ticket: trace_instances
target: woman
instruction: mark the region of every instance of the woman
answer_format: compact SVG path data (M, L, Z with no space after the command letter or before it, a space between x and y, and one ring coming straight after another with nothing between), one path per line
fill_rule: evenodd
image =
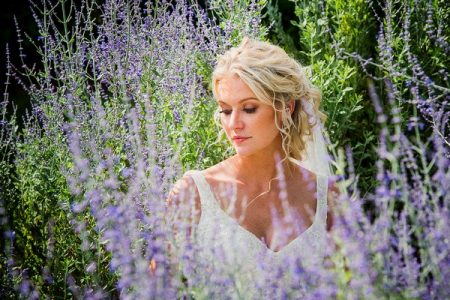
M233 272L244 276L234 276L237 293L256 297L255 293L248 294L248 288L261 281L260 271L261 260L267 259L271 265L290 256L300 256L305 264L314 264L326 246L324 240L326 229L331 227L333 222L327 201L335 187L328 183L327 177L317 173L327 173L328 165L324 156L324 147L320 131L320 92L308 80L300 64L286 54L284 50L268 43L245 38L239 46L231 49L220 57L213 73L213 92L217 101L220 125L235 150L235 155L203 171L189 171L176 183L169 197L169 207L176 207L177 218L188 220L185 232L192 241L197 241L203 250L198 255L207 268L227 265L235 268ZM179 210L181 204L187 204L191 209ZM220 252L222 260L217 259Z

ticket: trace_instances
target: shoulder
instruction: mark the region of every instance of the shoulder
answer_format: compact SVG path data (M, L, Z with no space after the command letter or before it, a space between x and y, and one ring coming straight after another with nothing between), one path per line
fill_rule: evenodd
M176 181L171 190L166 201L168 206L172 206L173 205L177 206L182 203L191 202L190 200L194 200L199 208L200 201L200 193L196 181L193 177L196 177L195 173L200 172L206 180L208 184L212 184L214 187L217 182L222 182L231 176L227 172L226 163L227 159L217 164L202 171L194 170L187 171L180 179Z
M200 196L195 182L191 175L191 171L184 174L181 178L176 181L171 190L166 201L166 205L170 207L175 206L179 206L183 204L191 203L194 199L196 203L200 201Z
M310 183L316 183L319 175L300 165L294 165L293 170L294 170L294 174L293 178L295 183L299 184L303 182Z
M228 168L226 167L229 162L230 158L226 160L225 160L202 171L203 174L208 183L213 187L217 184L221 182L226 182L231 181L236 177L232 173L229 167Z

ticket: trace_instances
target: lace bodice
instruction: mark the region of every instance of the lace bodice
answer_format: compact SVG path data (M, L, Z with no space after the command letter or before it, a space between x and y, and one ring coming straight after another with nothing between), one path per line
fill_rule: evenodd
M230 298L235 299L239 298L248 299L261 297L261 294L257 292L258 288L262 289L266 283L266 277L278 267L294 259L301 259L302 264L307 265L315 264L316 260L322 258L325 241L327 210L327 200L328 182L326 177L317 175L317 202L315 215L312 225L304 232L278 251L274 251L267 247L265 243L243 227L223 210L216 199L212 190L201 171L189 171L186 175L191 176L197 187L200 196L201 208L201 216L196 231L196 239L202 250L199 256L217 272L218 270L230 274L236 288L231 291Z

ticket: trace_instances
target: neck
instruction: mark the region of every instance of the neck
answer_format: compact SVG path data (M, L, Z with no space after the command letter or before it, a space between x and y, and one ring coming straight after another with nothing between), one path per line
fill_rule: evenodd
M288 175L290 170L288 160L281 161L281 157L282 153L281 149L277 149L277 151L264 151L248 156L244 156L236 155L231 158L230 162L235 173L236 180L240 183L246 185L250 185L260 190L264 190L267 189L268 182L279 176L277 168L281 163L285 179Z

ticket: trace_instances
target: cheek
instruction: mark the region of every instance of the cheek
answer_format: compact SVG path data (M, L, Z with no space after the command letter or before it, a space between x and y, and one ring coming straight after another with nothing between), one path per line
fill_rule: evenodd
M281 124L279 116L278 118L275 118L275 113L271 112L267 112L267 113L264 117L262 123L263 121L264 126L261 126L268 130L272 129L272 131L278 131L278 129L276 125L276 121L279 125Z
M282 117L280 112L276 112L275 114L274 112L273 120L274 126L276 122L279 125L277 126L281 126L282 122L281 119L282 121ZM275 118L276 116L276 120Z

